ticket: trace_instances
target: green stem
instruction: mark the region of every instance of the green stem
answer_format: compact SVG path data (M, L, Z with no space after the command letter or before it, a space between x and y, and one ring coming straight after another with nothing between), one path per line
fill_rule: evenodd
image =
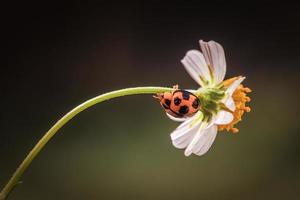
M172 91L172 88L160 87L137 87L131 88L123 89L106 93L98 96L86 101L73 109L65 115L50 128L29 153L14 173L13 175L3 189L0 194L0 200L5 200L9 194L12 190L18 183L23 174L33 160L43 148L47 143L56 133L59 129L74 117L81 112L86 109L98 103L114 98L128 95L145 94L154 94L167 91Z

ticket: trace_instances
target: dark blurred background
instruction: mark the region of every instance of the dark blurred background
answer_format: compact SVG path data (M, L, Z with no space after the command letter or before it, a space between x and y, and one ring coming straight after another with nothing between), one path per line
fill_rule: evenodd
M186 158L181 151L172 146L169 135L178 124L168 119L158 103L149 95L124 97L100 104L81 113L61 130L34 161L22 179L23 183L16 188L10 196L11 200L94 199L174 199L230 200L275 199L298 199L300 194L300 143L299 106L300 18L298 6L284 2L234 3L211 1L207 2L187 1L164 3L157 1L120 3L103 1L96 4L75 1L71 3L21 3L2 4L1 25L1 82L0 183L2 187L29 151L49 128L68 111L83 101L107 91L134 86L171 86L178 83L182 88L196 88L196 84L185 71L180 62L187 50L199 48L198 39L215 40L222 44L225 50L228 69L227 78L238 75L246 75L245 84L253 89L251 106L252 110L237 127L241 130L238 134L220 133L210 151L203 157L193 156Z

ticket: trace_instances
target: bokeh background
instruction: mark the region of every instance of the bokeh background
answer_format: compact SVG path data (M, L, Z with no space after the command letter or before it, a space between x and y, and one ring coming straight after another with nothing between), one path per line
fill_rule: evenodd
M75 1L69 4L59 3L30 3L2 5L1 24L2 39L1 79L0 186L4 185L18 165L43 134L65 113L83 101L107 91L134 86L171 86L178 83L181 88L193 88L198 86L185 71L180 62L187 50L198 49L198 39L215 40L222 44L225 50L228 69L227 78L241 74L247 77L245 84L253 89L251 106L253 111L246 115L239 125L240 133L236 134L220 133L210 151L203 157L185 157L182 151L174 148L170 142L169 133L179 125L168 119L158 103L149 95L124 97L100 104L81 113L61 130L34 161L22 179L23 183L14 190L9 199L14 200L113 199L144 199L148 200L177 199L227 200L278 199L298 199L300 194L300 141L299 106L300 16L297 6L286 2L278 4L273 1L254 3L202 2L197 1L164 3L157 1L116 3L100 2L94 4Z

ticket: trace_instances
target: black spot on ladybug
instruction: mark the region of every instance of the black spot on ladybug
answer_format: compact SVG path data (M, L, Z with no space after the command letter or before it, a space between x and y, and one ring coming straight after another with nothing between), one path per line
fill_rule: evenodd
M178 106L181 102L181 98L180 100L177 96L174 100L174 104Z
M183 99L188 100L189 100L190 96L190 93L186 91L182 91L182 95Z
M189 109L187 106L181 106L179 110L180 115L181 114L185 114L188 113Z
M169 109L171 102L169 99L165 99L165 104Z
M162 105L164 108L165 109L167 110L170 109L167 105L163 104Z
M192 104L192 107L196 109L198 108L199 104L199 103L198 99L195 99Z

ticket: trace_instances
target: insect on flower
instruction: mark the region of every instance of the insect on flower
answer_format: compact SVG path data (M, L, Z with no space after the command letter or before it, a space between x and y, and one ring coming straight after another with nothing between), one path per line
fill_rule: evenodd
M174 119L179 118L179 119L191 116L197 112L198 112L199 106L199 102L200 104L198 97L196 96L192 93L185 90L178 90L178 86L174 86L174 90L171 94L171 92L165 92L162 94L157 94L156 98L160 99L160 103L166 111L166 113L170 118L174 117Z
M226 69L225 55L222 46L214 41L204 42L200 39L200 45L202 52L195 50L190 50L182 60L184 67L191 76L201 87L196 90L180 90L177 85L173 88L159 87L141 87L127 88L114 91L99 95L80 104L65 115L50 128L29 153L14 173L0 193L0 199L4 200L19 182L20 179L34 158L38 155L40 151L57 132L61 127L82 111L96 104L110 99L128 95L141 94L156 94L156 96L165 110L168 117L176 121L183 122L180 126L171 133L172 142L175 147L181 149L185 149L185 155L188 156L193 153L200 156L206 153L214 141L218 130L226 130L235 133L239 130L234 127L241 119L244 113L251 110L245 104L251 100L246 94L252 91L240 84L246 77L239 76L224 81Z
M246 94L252 91L240 83L246 78L239 76L224 81L226 70L226 64L224 51L221 45L213 41L205 42L200 39L200 45L202 52L195 50L191 50L187 52L185 57L181 61L187 71L191 76L201 87L196 90L180 90L175 86L173 92L166 92L156 96L165 110L168 117L175 121L183 122L180 126L171 133L172 142L175 147L181 149L185 149L185 155L188 156L193 153L200 156L206 153L214 142L218 130L226 130L235 133L239 130L234 127L241 119L243 114L250 111L250 107L245 104L251 100Z

